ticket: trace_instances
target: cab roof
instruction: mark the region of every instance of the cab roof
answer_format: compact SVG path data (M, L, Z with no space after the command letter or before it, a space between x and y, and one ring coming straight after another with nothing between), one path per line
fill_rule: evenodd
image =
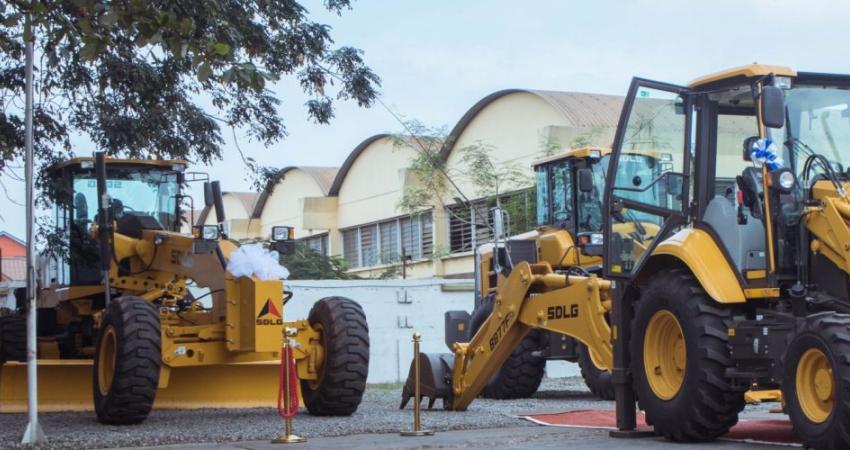
M164 167L171 168L175 166L180 166L185 169L188 165L188 162L184 160L165 160L143 159L125 159L111 158L107 157L105 160L106 164L137 165L147 167ZM80 157L70 159L54 164L50 170L58 170L69 167L82 165L84 163L94 163L95 159L92 157Z
M533 161L532 166L534 167L543 164L564 159L575 158L584 158L589 157L591 151L599 151L601 156L604 156L610 154L612 150L610 148L596 147L590 147L572 148L563 152Z
M691 81L688 86L690 88L698 88L725 82L735 79L739 79L744 80L773 74L778 76L797 77L797 72L789 67L785 66L760 64L756 63L753 64L731 68L703 76Z

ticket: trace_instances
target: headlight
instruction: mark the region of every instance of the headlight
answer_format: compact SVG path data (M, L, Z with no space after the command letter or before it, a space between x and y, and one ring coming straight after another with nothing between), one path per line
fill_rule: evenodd
M770 175L771 177L771 185L775 188L781 190L779 191L787 192L793 189L796 183L795 177L792 171L786 167L772 171Z
M204 225L201 230L201 238L205 240L218 240L220 236L220 233L218 225Z
M590 241L591 245L602 245L603 243L603 234L601 233L592 233L590 237Z
M274 226L272 228L272 232L271 241L284 241L294 239L294 228L287 226Z
M795 180L794 175L789 171L780 174L779 179L779 183L782 188L786 189L790 189L794 186Z

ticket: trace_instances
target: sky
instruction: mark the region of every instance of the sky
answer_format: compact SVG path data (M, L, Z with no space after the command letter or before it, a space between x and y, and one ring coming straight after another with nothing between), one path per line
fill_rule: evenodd
M223 160L201 170L222 181L224 191L251 190L235 145L264 165L278 167L297 165L339 166L357 144L377 133L403 131L394 114L432 126L453 126L473 104L491 92L507 88L542 89L624 95L633 76L681 84L708 73L753 62L790 66L799 71L850 73L850 26L850 2L815 0L693 0L689 1L611 0L576 1L456 0L354 0L353 8L339 16L324 11L320 0L303 0L314 21L330 24L336 44L362 48L366 63L382 78L381 99L388 109L378 104L368 110L351 103L337 103L335 117L329 125L316 125L307 120L304 95L293 80L282 80L270 88L279 99L289 137L269 147L250 141L243 130L222 129L225 140ZM8 188L11 200L0 194L0 228L23 238L25 231L23 200L23 184L4 173L2 181ZM79 148L77 154L87 154L90 150Z

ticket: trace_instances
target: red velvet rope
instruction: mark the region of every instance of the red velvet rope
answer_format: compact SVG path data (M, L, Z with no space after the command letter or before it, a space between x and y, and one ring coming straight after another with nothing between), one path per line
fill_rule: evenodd
M296 415L299 405L298 395L297 376L294 357L291 347L287 347L281 350L281 361L279 375L279 385L277 406L279 416L285 419L290 419ZM284 408L284 401L285 397L284 393L286 372L285 367L287 363L289 367L289 387L290 387L288 408Z

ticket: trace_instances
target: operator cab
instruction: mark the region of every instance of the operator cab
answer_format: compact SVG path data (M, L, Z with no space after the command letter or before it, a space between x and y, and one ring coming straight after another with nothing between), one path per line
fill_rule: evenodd
M97 224L98 198L94 158L75 158L53 166L50 170L51 188L56 199L53 214L55 228L68 251L68 258L60 258L56 272L50 276L61 286L99 285L101 281L99 243L92 235L92 227ZM112 215L115 220L117 232L132 237L140 237L143 229L164 230L178 232L180 227L180 201L183 176L187 163L183 161L139 160L107 160L107 187Z

